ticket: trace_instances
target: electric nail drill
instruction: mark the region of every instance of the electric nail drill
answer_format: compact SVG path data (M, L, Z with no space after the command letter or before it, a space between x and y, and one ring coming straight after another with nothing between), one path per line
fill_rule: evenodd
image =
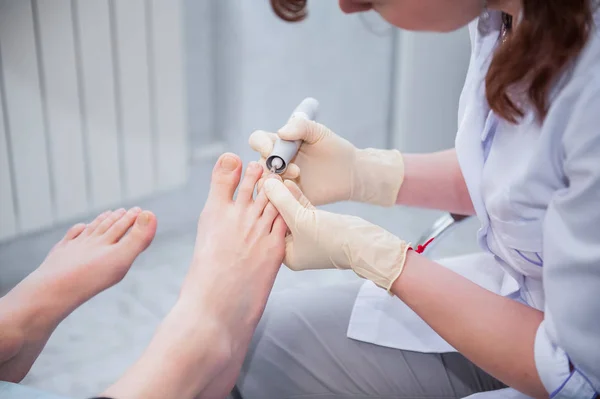
M271 155L267 158L266 163L267 168L273 173L280 174L284 173L288 165L297 153L302 142L302 140L290 141L278 138L275 143ZM305 99L297 106L292 114L291 118L302 118L310 120L315 120L319 104L317 100L309 97Z

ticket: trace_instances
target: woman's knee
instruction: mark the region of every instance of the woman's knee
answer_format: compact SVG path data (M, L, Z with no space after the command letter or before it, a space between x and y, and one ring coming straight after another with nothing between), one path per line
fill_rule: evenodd
M319 361L323 346L344 339L354 301L360 287L360 281L324 288L289 290L272 295L252 340L238 380L237 387L245 399L272 397L283 397L301 394L319 389L311 376L311 364Z

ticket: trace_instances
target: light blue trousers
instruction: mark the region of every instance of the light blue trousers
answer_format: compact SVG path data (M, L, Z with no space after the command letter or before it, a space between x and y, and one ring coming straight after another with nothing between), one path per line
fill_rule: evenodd
M337 284L326 287L308 287L285 290L271 295L263 317L256 331L237 383L237 389L243 399L451 399L462 398L475 393L501 389L505 386L481 370L458 353L421 353L393 349L348 339L346 334L353 305L363 281L358 279L351 282Z

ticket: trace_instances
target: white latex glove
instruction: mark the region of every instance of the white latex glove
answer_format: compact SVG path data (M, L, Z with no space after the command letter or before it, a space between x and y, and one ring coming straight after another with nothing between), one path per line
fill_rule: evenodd
M292 270L325 269L333 268L344 269L351 269L360 277L370 280L380 287L389 291L393 283L401 274L410 245L384 229L355 216L337 214L315 209L294 183L288 180L285 184L276 179L266 179L263 188L270 201L278 210L290 229L290 233L286 238L286 250L284 264Z
M295 181L313 205L319 205L348 200L386 206L394 206L404 175L404 167L402 155L396 150L356 149L353 144L337 135L325 126L310 120L292 117L278 133L279 137L286 140L304 140L297 155L281 178ZM249 142L251 147L261 155L260 162L264 165L267 158L271 153L278 134L263 131L256 131L250 137Z

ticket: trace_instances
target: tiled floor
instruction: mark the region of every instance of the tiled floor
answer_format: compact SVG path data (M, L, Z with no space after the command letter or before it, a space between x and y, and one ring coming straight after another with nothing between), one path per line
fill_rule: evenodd
M176 300L179 288L191 258L195 234L195 221L206 194L208 175L204 168L193 175L193 186L171 194L161 200L153 200L143 205L156 211L159 218L159 234L149 249L138 258L130 272L121 283L99 295L74 312L58 328L23 383L44 390L74 398L81 398L96 394L116 380L141 353L149 341L157 325ZM440 213L405 208L385 209L355 204L339 204L330 207L334 211L356 214L383 226L400 236L414 240ZM0 289L7 290L14 283L19 270L24 269L43 258L43 254L50 246L51 240L58 239L63 228L55 232L47 232L19 243L0 246L0 275L12 277L0 281ZM294 273L284 267L279 274L274 290L281 290L293 286L324 284L356 277L350 272L328 271ZM470 222L437 249L438 255L452 255L475 250L473 235L474 223ZM184 213L182 209L190 214L183 223L176 213Z

